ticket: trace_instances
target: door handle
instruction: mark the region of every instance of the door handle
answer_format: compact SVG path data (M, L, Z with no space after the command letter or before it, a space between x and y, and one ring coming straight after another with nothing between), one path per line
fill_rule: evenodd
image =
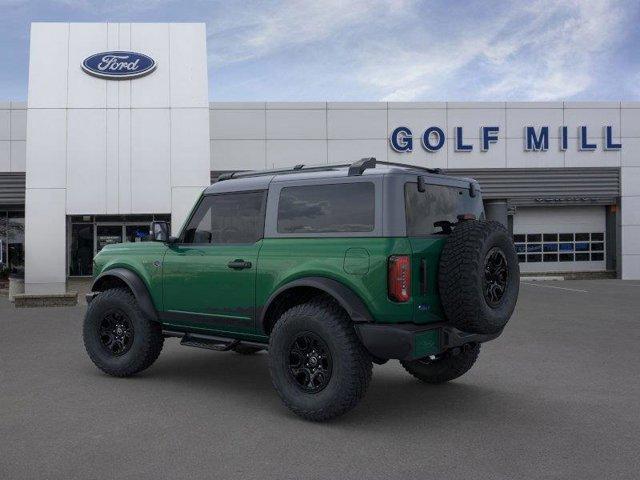
M252 263L249 261L245 261L241 259L236 259L234 260L229 262L228 265L229 268L236 270L248 269L252 267Z

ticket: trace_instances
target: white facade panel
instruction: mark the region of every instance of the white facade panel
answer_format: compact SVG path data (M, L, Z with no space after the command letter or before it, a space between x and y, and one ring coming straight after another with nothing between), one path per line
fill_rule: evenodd
M280 109L272 110L266 109L266 131L267 139L325 139L327 127L327 114L326 110L284 110Z
M640 167L626 167L622 169L621 188L621 193L623 197L628 196L640 196Z
M118 89L118 102L119 108L131 108L131 85L132 81L128 80L122 80L114 83ZM131 51L131 23L118 23L118 50Z
M620 166L621 151L606 151L602 149L602 138L591 138L587 141L593 142L598 144L598 148L594 151L579 151L576 144L572 145L577 140L573 139L569 139L569 147L565 153L565 167L599 167L606 166L615 167Z
M225 140L230 139L266 139L266 114L265 109L260 110L256 109L247 110L233 109L216 110L210 110L210 137L212 140L221 139Z
M206 38L205 25L201 23L193 24L169 24L170 46L170 69L166 69L170 74L170 99L171 107L178 108L189 108L200 107L208 109L208 84Z
M623 167L627 166L640 167L640 138L623 138L623 146L621 152L621 166Z
M204 189L200 187L176 187L172 189L171 196L171 201L172 205L171 209L172 213L171 232L172 235L177 235L180 231L190 212L199 196Z
M328 139L380 139L387 138L387 111L379 109L357 110L330 109L327 111L328 133Z
M430 154L424 150L418 145L416 148L415 144L411 152L398 152L385 146L386 161L404 163L413 165L426 166L430 168L435 168L432 161L434 154ZM440 157L444 156L445 163L444 167L446 167L447 153L446 143L441 150L436 155L436 157ZM361 142L374 142L370 140ZM442 159L435 158L440 161ZM438 166L443 167L443 164ZM385 145L387 142L385 139Z
M447 130L447 111L441 108L435 109L429 109L406 108L402 109L389 109L387 117L388 119L388 136L390 136L393 130L400 126L408 127L412 131L413 147L414 151L422 149L420 144L422 135L427 128L434 126L441 128L445 134L445 138L449 138L446 134Z
M623 254L621 257L621 278L624 280L636 280L640 279L640 255Z
M64 293L66 278L65 252L66 244L65 189L44 188L28 189L26 193L25 242L25 288L27 293Z
M631 196L623 197L623 203L621 207L621 226L629 226L640 225L640 195L636 196Z
M545 126L549 127L549 138L558 138L560 135L560 128L563 124L563 109L561 108L506 108L506 127L505 134L507 139L522 139L525 126L531 126L536 128L536 132L540 132L539 128Z
M379 160L383 161L387 161L387 141L382 139L376 140L328 140L328 163L333 164L347 164L351 163L356 159L367 157L374 157Z
M447 142L448 152L448 168L506 168L506 156L505 141L503 137L499 136L498 142L490 145L488 151L481 151L481 146L479 138L464 139L465 143L473 146L473 150L469 152L455 152L455 141L451 141Z
M500 144L504 145L506 119L505 108L479 108L475 109L469 108L449 108L447 113L449 126L448 137L453 139L455 134L455 127L462 127L463 131L463 135L465 139L480 139L480 127L499 127L498 137ZM474 147L475 151L479 147Z
M621 241L624 246L624 254L631 255L640 255L640 225L623 225L621 231Z
M105 82L106 92L106 107L110 109L119 107L119 91L118 82ZM107 50L111 51L116 50L122 50L119 44L119 24L115 23L107 23Z
M11 161L10 172L26 172L26 141L11 141Z
M621 111L621 129L620 133L622 137L629 138L640 138L640 108L622 108Z
M507 168L560 168L565 166L565 153L559 149L559 140L556 138L549 138L549 149L546 151L524 151L524 141L521 136L520 138L506 138L506 154Z
M267 140L266 145L266 154L267 168L275 168L293 166L297 164L316 165L327 164L327 140Z
M28 136L26 152L27 158L27 169L26 184L27 188L66 188L67 125L67 111L63 109L30 109L27 117L28 127Z
M579 135L579 127L583 126L587 127L588 136L599 139L598 144L602 146L603 140L603 126L612 126L614 136L621 136L621 125L620 121L621 115L619 105L615 108L565 108L564 113L564 123L568 128L568 134L569 138L577 138Z
M170 212L171 208L170 125L170 109L134 109L131 113L131 193L132 213Z
M67 108L67 85L69 38L69 23L31 23L30 43L28 101L29 108Z
M156 61L157 68L153 73L131 81L131 108L168 108L170 104L170 67L169 24L163 23L132 23L131 28L131 50L148 55ZM189 89L192 85L185 83L182 88Z
M26 123L27 113L26 109L11 109L11 134L10 139L13 141L26 141Z
M127 109L120 109L118 112L118 166L117 170L118 176L118 213L123 214L127 214L132 212L132 196L131 173L131 156L132 152L131 145L131 110Z
M11 141L0 141L0 172L7 172L11 171Z
M119 156L119 113L117 109L106 109L106 145L105 168L105 178L106 196L105 200L106 208L105 210L107 214L119 214L119 209L118 201L119 193L118 183L119 181ZM110 81L109 85L114 83Z
M203 187L210 184L209 120L209 108L192 108L186 109L172 108L171 113L171 187Z
M11 138L11 110L7 109L0 109L0 141L9 141Z
M106 186L107 182L106 173L106 150L107 142L106 109L69 109L68 114L68 122L67 131L68 135L67 152L67 178L66 182L67 194L67 214L106 214Z
M95 53L103 52L108 50L107 35L107 25L94 23L74 23L69 25L69 59L67 75L68 79L68 108L106 108L106 81L87 74L82 70L81 65L84 59Z
M266 140L211 140L211 171L236 170L257 170L267 168L266 159Z

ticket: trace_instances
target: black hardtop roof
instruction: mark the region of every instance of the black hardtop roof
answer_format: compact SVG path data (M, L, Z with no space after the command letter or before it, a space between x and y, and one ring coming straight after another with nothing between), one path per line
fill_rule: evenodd
M272 181L288 181L329 178L335 178L355 176L375 176L399 174L412 174L430 177L447 178L455 181L469 183L475 180L465 178L443 175L440 169L433 169L417 166L398 163L377 161L374 157L360 159L352 164L343 164L312 166L307 167L301 164L296 166L282 169L251 171L241 171L226 173L218 177L218 181L206 189L204 193L209 194L252 189L266 189Z

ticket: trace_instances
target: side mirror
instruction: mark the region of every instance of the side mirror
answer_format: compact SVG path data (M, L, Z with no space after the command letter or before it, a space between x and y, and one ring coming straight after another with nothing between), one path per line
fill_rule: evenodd
M151 224L150 231L151 241L164 242L169 242L169 226L168 222L162 221L153 221Z

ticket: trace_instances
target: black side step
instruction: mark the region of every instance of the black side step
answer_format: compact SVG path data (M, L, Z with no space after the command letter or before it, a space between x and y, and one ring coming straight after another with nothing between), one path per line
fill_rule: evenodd
M219 351L226 351L230 350L239 344L240 340L235 340L218 337L195 334L185 334L182 338L180 344L186 346L201 348Z
M181 345L196 347L219 351L227 351L232 349L240 344L264 349L268 349L268 344L266 343L249 341L217 336L193 333L189 333L173 330L163 329L163 334L165 338L174 337L181 338Z

